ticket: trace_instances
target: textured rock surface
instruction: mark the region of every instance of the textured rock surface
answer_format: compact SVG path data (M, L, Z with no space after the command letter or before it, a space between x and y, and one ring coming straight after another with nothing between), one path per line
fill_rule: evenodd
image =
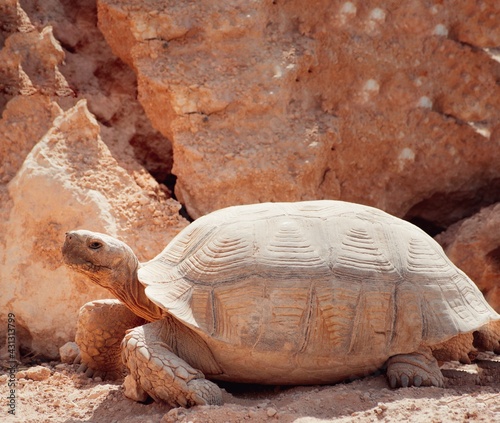
M89 109L96 117L102 126L103 138L114 154L129 171L139 172L138 161L160 180L165 179L172 166L172 154L170 142L151 126L136 98L136 81L133 72L113 55L96 25L97 15L95 0L80 0L76 2L69 0L24 1L22 7L15 1L9 0L4 6L5 14L0 16L1 39L0 64L0 109L15 95L31 95L35 93L58 96L52 98L64 109L71 107L81 98L87 99Z
M47 96L39 95L31 96L16 96L7 104L0 122L0 137L2 141L0 144L0 184L6 184L12 179L20 168L26 156L36 143L47 131L51 126L53 121L62 111L58 105L50 100Z
M73 94L65 78L59 71L58 67L64 60L64 53L60 45L55 39L50 25L45 26L39 31L33 26L29 18L18 3L9 0L3 5L2 28L8 36L3 41L3 47L0 53L0 86L3 91L11 95L19 94L26 95L32 95L38 93L63 96Z
M482 291L488 301L499 313L500 310L500 203L483 209L478 213L453 225L445 232L437 236L436 240L441 243L446 253L452 261L472 278Z
M500 199L500 141L498 75L500 65L491 58L500 42L496 2L398 2L394 1L338 2L317 1L306 7L300 1L213 2L206 0L194 3L152 0L101 0L99 9L100 27L115 53L130 66L115 57L97 27L96 0L1 0L0 5L0 267L1 313L14 309L19 312L19 336L25 351L33 348L52 355L61 339L72 335L67 299L84 292L77 302L99 298L77 280L72 291L64 286L68 276L57 260L63 227L91 223L115 233L148 256L166 243L158 223L186 224L177 217L178 204L165 201L170 191L153 180L173 182L171 137L175 150L176 192L194 217L229 204L271 200L337 198L375 205L420 223L436 232ZM100 160L81 152L81 160L51 156L31 158L16 177L30 151L49 129L62 140L67 135L52 124L55 119L76 134L80 123ZM31 331L53 319L45 346L40 332L34 337ZM99 129L82 104L72 109L80 99L87 99L87 107L96 118ZM146 200L155 205L159 215L137 205ZM497 257L486 242L482 257ZM157 130L153 129L136 97L138 96ZM34 283L51 290L38 296ZM109 182L117 182L121 190L104 189ZM150 244L145 244L148 231L155 232ZM66 203L79 204L71 215ZM20 292L28 288L33 300ZM101 166L110 166L109 175Z
M160 179L169 173L172 164L170 143L151 127L136 98L134 73L112 54L96 26L96 1L62 2L57 0L20 2L9 0L0 3L0 108L2 115L0 122L0 295L0 320L10 311L16 314L18 339L22 352L55 357L62 343L74 338L77 309L88 300L110 296L106 292L86 285L62 267L60 249L65 230L86 226L117 233L136 247L141 259L152 258L187 222L178 216L180 205L173 200L167 200L167 188L161 188L141 164L145 165ZM0 352L3 346L6 326L0 328ZM89 101L77 104L82 97ZM98 121L87 111L91 109Z
M180 206L172 200L167 200L151 178L149 190L139 186L111 155L109 150L101 140L99 126L82 101L56 118L52 127L30 152L16 176L10 181L8 188L12 203L5 236L6 242L3 260L0 264L2 294L0 307L1 313L11 312L16 315L20 343L25 347L46 356L57 356L59 347L74 336L77 311L86 301L109 296L106 291L89 286L62 265L60 250L65 231L75 228L93 228L98 231L117 235L134 247L142 260L152 258L186 223L178 214Z
M63 363L73 364L79 353L79 349L76 343L71 341L64 344L64 345L59 348L59 353L62 364Z
M403 4L395 1L339 2L317 1L307 9L301 1L176 2L127 0L99 0L99 26L115 53L135 68L138 77L139 97L155 127L173 141L177 194L193 217L230 204L275 200L294 200L314 198L338 198L374 205L402 217L434 219L427 211L454 203L454 219L467 215L471 205L457 200L484 187L488 198L491 181L500 176L500 169L493 164L500 159L498 132L500 91L495 79L500 67L481 47L499 47L498 8L493 2L438 2L430 4L418 0ZM482 134L468 122L482 127Z

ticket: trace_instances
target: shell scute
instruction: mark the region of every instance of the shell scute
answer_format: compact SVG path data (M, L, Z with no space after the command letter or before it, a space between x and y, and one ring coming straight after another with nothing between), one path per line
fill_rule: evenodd
M350 269L359 269L362 273L371 272L396 272L396 268L391 262L389 258L391 254L389 251L382 251L379 245L383 245L372 236L366 228L353 227L346 232L341 242L341 250L337 258L338 265Z
M411 238L407 250L407 260L406 271L411 272L425 274L453 274L453 270L450 265L450 262L445 258L444 254L439 254L435 247L429 243L427 239L420 237L418 238Z

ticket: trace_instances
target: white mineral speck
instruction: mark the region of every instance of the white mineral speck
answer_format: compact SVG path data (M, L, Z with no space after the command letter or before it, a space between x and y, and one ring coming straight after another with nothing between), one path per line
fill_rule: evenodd
M411 149L407 147L402 149L398 157L398 163L399 171L402 171L407 163L412 162L415 160L415 154L412 149Z
M432 108L433 103L431 99L430 98L426 96L422 96L419 100L418 102L418 106L424 108Z
M365 84L364 86L364 90L374 92L378 92L380 87L377 81L373 79L369 79Z
M356 6L351 2L347 2L345 3L344 3L341 9L341 13L346 14L355 14L357 10Z
M434 35L443 36L448 36L448 30L446 26L442 24L439 24L435 26L434 31Z
M414 160L415 156L414 151L407 147L400 152L399 159L408 160Z
M374 20L378 20L382 21L385 20L386 13L385 12L383 9L377 7L372 10L370 14L370 18Z

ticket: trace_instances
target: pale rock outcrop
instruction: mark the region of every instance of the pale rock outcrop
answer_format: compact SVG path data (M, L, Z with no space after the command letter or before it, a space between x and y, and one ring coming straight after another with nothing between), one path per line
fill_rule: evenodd
M59 65L63 62L65 55L60 45L54 37L52 27L46 25L39 33L31 23L20 30L13 33L5 40L5 44L0 52L0 83L12 94L31 95L38 93L62 96L73 95L74 93L59 70ZM29 19L24 15L27 24Z
M495 80L500 66L484 48L500 46L500 34L494 18L497 13L494 3L457 2L445 1L430 6L423 2L369 1L365 2L295 1L218 2L209 0L192 3L171 1L99 0L99 26L115 53L136 70L140 100L154 126L172 141L175 158L173 172L177 177L176 193L194 218L227 205L266 201L338 198L377 206L396 215L416 219L434 219L426 210L440 209L447 214L446 206L453 203L454 221L470 213L470 206L459 199L483 189L487 191L480 205L491 204L492 181L500 177L500 151L498 139L492 135L499 126L500 89Z
M483 209L478 213L451 226L443 233L439 234L436 239L443 247L446 253L455 264L471 277L481 290L490 304L498 313L500 310L500 203Z
M74 342L71 341L64 344L64 345L59 348L59 353L61 361L61 362L66 363L73 364L77 358L79 354L79 350L78 345Z
M97 29L95 0L86 0L76 3L63 0L30 1L6 0L0 4L0 109L2 113L0 129L0 318L5 321L8 312L16 314L18 351L54 358L63 342L73 339L77 310L84 302L107 295L101 290L90 288L68 273L61 262L60 249L65 230L87 225L116 233L136 244L139 256L146 259L157 253L187 222L178 216L180 205L165 195L168 190L157 184L141 163L163 175L171 169L171 150L169 142L151 127L135 97L135 78L132 72L113 55ZM0 330L0 358L5 358L5 325ZM99 123L88 113L87 106L98 116ZM76 105L80 98L88 98L89 102ZM145 138L150 145L142 145Z
M143 172L145 167L159 181L168 181L172 165L172 149L169 141L152 127L136 97L136 79L133 71L113 54L97 27L96 0L81 0L77 2L66 0L23 1L21 6L18 0L8 0L0 12L0 34L3 38L0 54L0 111L8 100L19 94L26 96L35 93L48 95L64 110L74 106L79 99L86 99L88 107L101 125L102 138L121 165L135 177Z
M0 264L1 319L6 320L4 314L12 311L16 316L20 346L44 356L56 357L59 349L66 341L73 339L78 309L87 301L110 296L105 291L86 284L62 265L60 250L65 231L77 228L86 228L108 233L119 237L132 245L142 260L153 258L187 222L178 215L180 205L172 200L167 200L150 176L148 185L142 187L117 163L100 137L100 129L94 117L89 113L85 101L79 101L76 106L58 115L51 128L29 153L20 169L8 185L11 202L5 236L5 247Z
M0 120L0 138L2 141L0 144L0 184L6 184L12 179L20 168L25 158L36 143L48 130L52 125L53 120L62 113L61 108L47 96L37 94L30 96L16 96L8 102Z

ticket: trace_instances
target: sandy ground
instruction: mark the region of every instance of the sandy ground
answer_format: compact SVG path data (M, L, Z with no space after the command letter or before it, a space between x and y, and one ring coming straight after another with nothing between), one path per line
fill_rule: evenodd
M21 422L25 423L52 422L138 422L145 423L162 422L269 422L273 421L303 423L336 422L420 422L425 423L452 422L500 422L500 360L492 361L492 355L476 364L465 366L451 363L443 372L446 376L446 388L405 388L394 390L389 389L384 374L375 375L348 383L331 386L289 387L250 387L239 385L224 386L224 406L199 406L189 409L172 409L168 406L151 402L147 404L136 403L124 397L120 381L112 382L89 379L78 373L74 365L54 362L28 366L19 364L15 386L15 417L9 414L9 370L3 367L0 373L1 422Z

